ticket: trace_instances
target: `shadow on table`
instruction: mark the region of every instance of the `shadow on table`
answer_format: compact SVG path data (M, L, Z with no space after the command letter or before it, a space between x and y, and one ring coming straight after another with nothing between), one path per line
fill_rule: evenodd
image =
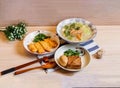
M54 72L57 72L55 73L61 74L67 76L72 76L76 73L78 72L67 71L60 68Z
M7 43L10 41L8 40L3 32L0 32L0 41Z
M31 54L24 49L23 42L22 40L19 41L18 39L17 42L15 45L16 53L20 55L21 56L29 58L35 58L36 56L32 54Z

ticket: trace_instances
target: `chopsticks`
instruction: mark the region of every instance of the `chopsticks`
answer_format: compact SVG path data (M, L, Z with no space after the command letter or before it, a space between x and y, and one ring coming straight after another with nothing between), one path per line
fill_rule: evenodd
M45 59L50 57L45 57L38 59L24 64L14 67L8 69L0 72L0 75L4 75L15 71L22 68L33 64L37 62L41 62L44 58Z
M17 75L31 70L42 68L52 68L56 66L56 63L54 62L47 62L46 64L39 66L26 69L18 71L15 72L14 75Z

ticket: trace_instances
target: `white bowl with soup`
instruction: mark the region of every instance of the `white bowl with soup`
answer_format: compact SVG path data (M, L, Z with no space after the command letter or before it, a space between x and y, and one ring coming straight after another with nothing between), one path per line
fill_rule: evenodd
M69 18L71 19L67 19L62 21L57 25L57 29L56 29L59 36L66 41L70 43L83 43L88 41L92 39L96 36L97 32L96 27L90 22L80 18Z

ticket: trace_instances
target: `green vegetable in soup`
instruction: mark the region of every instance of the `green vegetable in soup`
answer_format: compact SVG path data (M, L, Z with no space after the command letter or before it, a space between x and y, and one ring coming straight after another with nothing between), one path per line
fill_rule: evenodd
M64 26L65 29L69 29L69 26L67 25Z
M76 27L75 23L71 23L73 24L70 24L70 29L75 28Z
M63 36L70 40L75 41L83 41L87 40L92 36L92 32L91 28L87 25L77 22L69 24L68 24L64 26L62 30L63 34Z
M68 29L67 28L64 32L64 33L66 37L70 35L70 30Z
M83 34L81 40L83 41L88 39L92 36L92 32L90 28L86 25L85 25L81 28L83 32Z
M69 38L70 35L71 37L70 32L70 31L74 29L75 30L81 30L79 29L83 26L82 25L81 23L74 23L66 25L64 27L65 30L64 31L65 36Z

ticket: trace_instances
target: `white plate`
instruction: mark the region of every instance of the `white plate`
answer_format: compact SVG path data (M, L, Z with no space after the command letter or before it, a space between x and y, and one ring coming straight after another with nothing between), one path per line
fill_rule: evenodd
M82 64L81 69L69 69L64 67L59 64L58 59L61 58L59 57L65 53L63 52L69 49L76 50L76 47L81 47L77 44L67 44L65 45L64 45L57 49L54 56L55 60L55 61L59 67L60 67L65 70L70 71L78 71L85 67L89 64L91 56L90 55L88 51L82 47L80 48L83 48L85 51L85 55L84 56L80 56L81 58L81 62Z
M35 31L30 33L24 38L23 43L24 48L29 52L33 54L41 55L45 55L54 53L57 48L58 48L60 43L59 40L58 36L55 34L49 31L43 30L37 30L39 31ZM42 33L48 36L52 36L50 37L58 43L58 44L56 48L53 48L51 52L47 52L40 54L36 52L35 53L30 51L28 48L28 46L33 40L35 36L39 34L40 33Z
M56 28L57 32L57 33L61 38L70 43L83 43L88 41L92 39L96 36L97 32L96 27L90 22L84 19L80 18L69 18L71 19L66 19L62 21L57 25L57 30ZM77 22L88 25L92 30L94 33L92 37L90 39L83 42L79 41L72 41L66 38L62 35L62 31L61 31L64 26L68 24L74 23Z

